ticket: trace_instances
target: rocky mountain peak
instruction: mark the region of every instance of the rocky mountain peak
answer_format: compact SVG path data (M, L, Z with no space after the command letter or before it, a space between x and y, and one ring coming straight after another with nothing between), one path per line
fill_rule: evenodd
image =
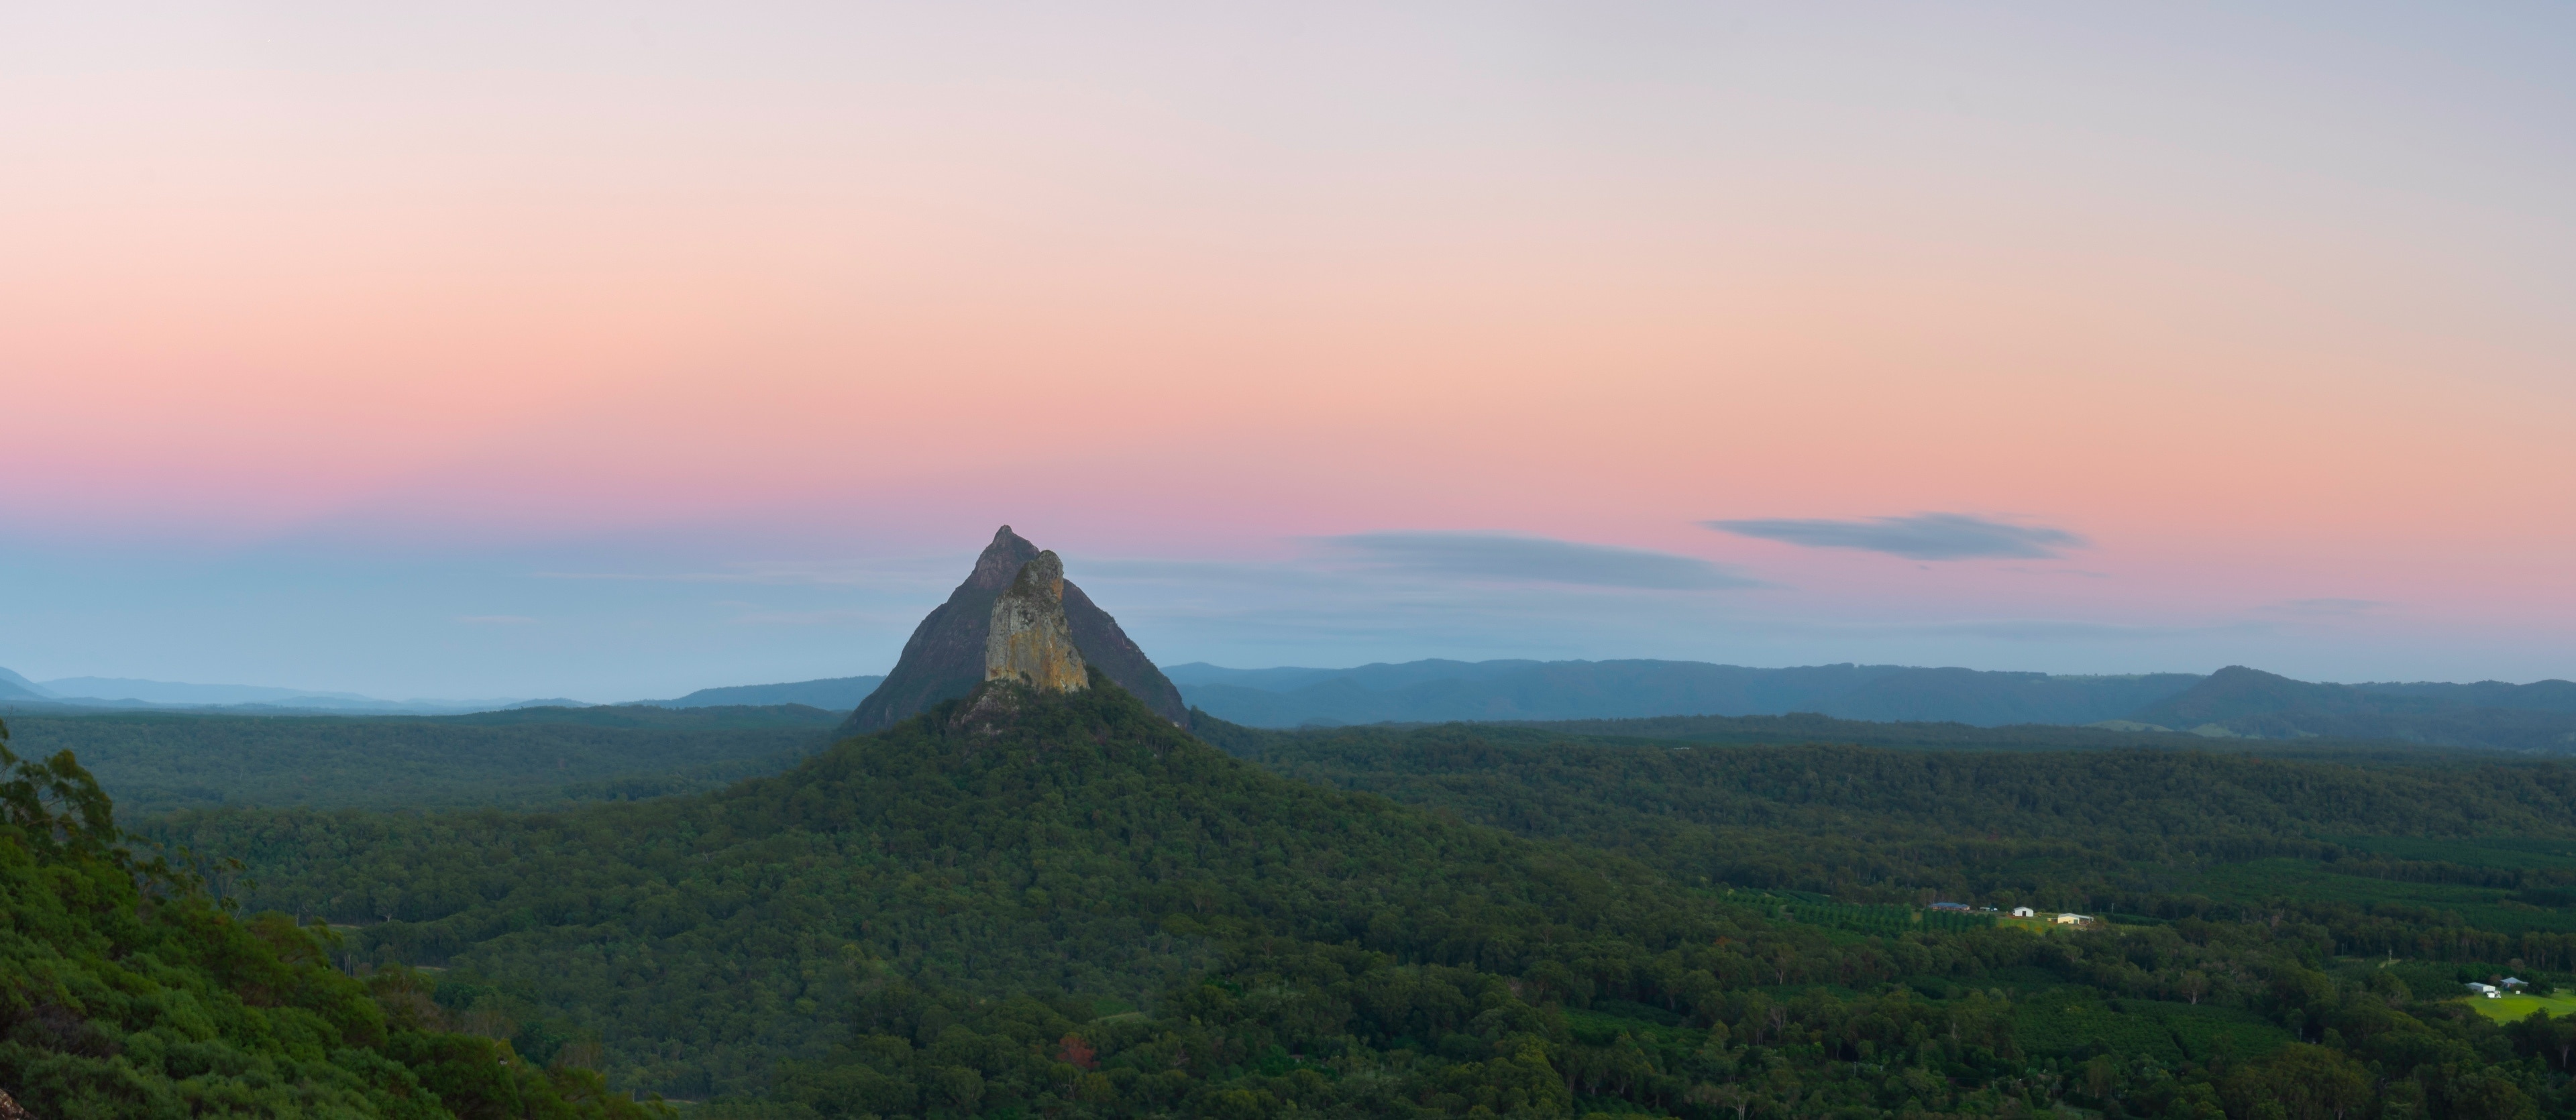
M1178 691L1108 613L1100 609L1074 581L1064 579L1062 563L1004 525L998 529L964 581L916 627L893 671L841 726L840 735L879 731L946 700L965 696L986 679L997 604L1015 586L1028 566L1045 554L1051 563L1039 573L1059 591L1058 606L1073 657L1072 678L1082 679L1082 665L1095 668L1157 712L1186 730L1189 715Z
M961 588L978 588L999 592L1009 587L1023 567L1042 553L1035 545L1018 536L1007 523L999 528L988 545L979 556L975 565Z
M985 655L985 681L1014 680L1042 690L1068 692L1089 687L1088 668L1074 640L1063 602L1065 584L1061 561L1053 551L1043 551L1020 568L1011 586L997 597L990 615Z

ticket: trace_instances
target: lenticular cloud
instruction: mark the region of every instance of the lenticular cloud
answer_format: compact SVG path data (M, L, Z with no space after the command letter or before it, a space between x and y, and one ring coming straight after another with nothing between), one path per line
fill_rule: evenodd
M1860 549L1920 560L1946 560L1980 558L2053 558L2063 549L2087 547L2089 542L2080 535L2054 527L2003 522L1957 513L1920 513L1914 515L1853 520L1803 519L1720 520L1700 522L1704 527L1733 534L1809 547Z

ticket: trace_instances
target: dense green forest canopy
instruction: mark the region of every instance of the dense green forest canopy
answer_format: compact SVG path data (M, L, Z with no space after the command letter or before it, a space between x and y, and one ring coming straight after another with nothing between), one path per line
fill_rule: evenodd
M2508 1116L2576 1113L2564 1068L2576 1037L2544 1015L2501 1026L2456 999L2462 980L2517 972L2544 985L2574 981L2565 915L2576 847L2568 771L2553 765L2393 766L2163 750L1996 753L1850 747L1692 747L1495 728L1366 729L1289 735L1203 725L1218 752L1100 682L1085 694L1017 697L1011 719L958 720L958 703L718 794L527 813L384 814L236 808L173 815L155 835L249 861L248 903L350 925L343 961L442 966L430 1003L529 1048L595 1035L614 1083L724 1100L710 1115L815 1116L1759 1115L2013 1114L2070 1104L2115 1116ZM2087 907L2117 921L2050 930L1916 909L1930 895Z
M114 823L110 800L68 753L25 762L0 744L0 1057L0 1085L33 1116L65 1118L243 1116L616 1118L658 1113L610 1091L576 1046L551 1067L516 1054L508 1043L454 1030L413 972L384 969L363 983L331 966L334 935L270 914L245 922L164 859L139 855Z
M419 817L239 810L173 816L157 834L199 850L235 853L250 862L252 905L375 925L365 940L378 957L454 967L501 981L546 1007L587 1010L625 1077L683 1096L764 1084L780 1056L820 1054L852 993L882 967L923 983L1137 1001L1208 966L1221 944L1250 937L1376 942L1411 952L1464 952L1494 936L1574 938L1614 920L1631 940L1662 946L1688 924L1642 869L1620 858L1536 845L1387 802L1284 780L1212 750L1110 685L1066 698L1028 698L1029 712L990 736L922 718L842 745L789 774L702 797L524 815L482 813Z
M1691 881L1800 889L1877 902L1927 902L1937 897L2068 910L2203 913L2243 886L2218 871L2260 860L2305 860L2337 875L2462 885L2469 904L2508 890L2524 902L2559 903L2576 877L2576 767L2485 753L2431 755L2443 765L2338 765L2300 758L2159 749L2100 749L2076 752L1894 750L1841 745L1676 747L1577 740L1532 729L1459 725L1274 732L1210 722L1199 732L1236 754L1303 781L1377 793L1531 836L1559 838L1626 853ZM2504 928L2576 929L2576 914L2505 916ZM2498 835L2549 849L2508 857L2477 840ZM2362 838L2422 838L2414 847L2394 848Z
M779 772L825 746L840 713L791 705L673 710L649 707L540 708L439 717L252 716L126 712L17 718L21 744L47 753L70 749L108 790L129 820L178 809L238 803L268 806L395 808L532 807L575 801L631 799L716 789L746 777Z

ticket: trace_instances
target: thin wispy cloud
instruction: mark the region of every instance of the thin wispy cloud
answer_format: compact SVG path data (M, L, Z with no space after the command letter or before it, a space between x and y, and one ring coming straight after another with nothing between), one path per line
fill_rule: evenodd
M1096 585L1136 584L1166 587L1193 586L1224 589L1229 594L1273 592L1283 589L1309 590L1348 587L1348 573L1324 569L1310 563L1273 561L1173 560L1126 558L1068 558L1068 577L1087 587Z
M886 626L898 624L902 619L880 611L842 610L829 609L806 611L787 611L769 610L748 612L728 618L728 624L742 626Z
M2369 613L2386 608L2390 604L2366 599L2325 597L2292 600L2279 604L2277 609L2295 614L2318 616L2348 616Z
M918 584L932 578L919 571L826 562L778 561L747 561L726 563L717 571L649 572L607 572L539 571L530 574L535 578L554 580L768 585L775 586L866 586Z
M2075 568L2046 568L2023 565L2001 565L1998 570L2036 575L2064 576L2096 580L2113 578L2109 573Z
M1702 521L1701 526L1730 534L1814 548L1841 548L1876 552L1917 560L1951 560L1981 558L2057 558L2062 550L2089 547L2090 541L2075 533L2051 526L2019 524L1957 513L1929 512L1909 515L1848 520L1822 519L1763 519Z
M2081 642L2164 640L2216 634L2260 632L2260 627L2242 622L2207 626L2152 626L2072 620L2005 619L1934 623L1904 628L1922 634L2021 642Z
M1717 590L1766 586L1759 581L1725 565L1676 554L1510 534L1453 532L1383 532L1322 538L1321 545L1340 555L1378 569L1459 579L1546 583L1644 590Z
M730 613L723 620L729 626L778 626L795 627L828 626L884 628L908 631L919 620L918 614L909 608L891 610L825 606L800 609L744 600L727 599L715 601L708 605Z

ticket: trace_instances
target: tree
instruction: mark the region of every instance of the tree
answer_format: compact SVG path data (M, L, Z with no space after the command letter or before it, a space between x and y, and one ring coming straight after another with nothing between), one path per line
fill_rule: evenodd
M2225 1090L2236 1110L2251 1113L2267 1104L2277 1105L2289 1120L2342 1120L2360 1116L2371 1102L2371 1076L2368 1068L2325 1046L2295 1043L2282 1047L2265 1062L2230 1076Z

